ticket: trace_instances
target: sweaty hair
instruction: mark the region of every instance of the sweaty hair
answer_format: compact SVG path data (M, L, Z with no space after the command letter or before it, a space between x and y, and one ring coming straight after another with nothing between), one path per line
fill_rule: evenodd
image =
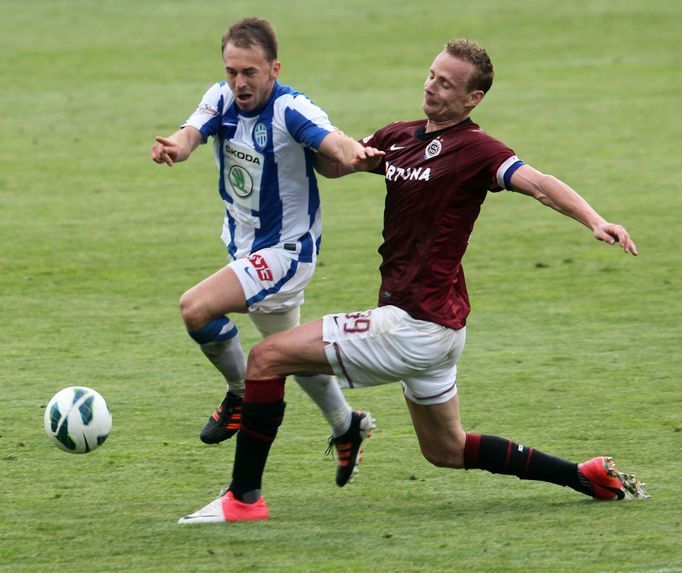
M465 39L451 40L444 46L444 50L450 55L457 58L471 63L474 67L474 71L469 79L467 87L470 91L476 90L480 90L486 93L492 85L494 73L492 63L486 51L476 43Z
M237 21L229 27L222 37L221 50L223 53L228 42L237 47L245 49L251 48L255 45L260 46L263 50L268 61L272 62L277 59L278 49L278 44L275 30L271 23L267 20L255 17L248 17Z

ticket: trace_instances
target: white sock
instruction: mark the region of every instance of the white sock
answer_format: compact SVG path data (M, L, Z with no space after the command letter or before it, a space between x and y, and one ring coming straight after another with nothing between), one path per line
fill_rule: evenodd
M350 426L353 410L346 400L338 385L334 376L320 374L311 376L295 375L294 377L301 387L316 404L331 427L333 436L339 436L347 432Z
M235 394L243 397L245 390L245 385L244 381L246 370L246 359L240 343L239 333L230 339L225 341L211 342L199 345L202 351L216 368L222 373L227 382L228 390Z

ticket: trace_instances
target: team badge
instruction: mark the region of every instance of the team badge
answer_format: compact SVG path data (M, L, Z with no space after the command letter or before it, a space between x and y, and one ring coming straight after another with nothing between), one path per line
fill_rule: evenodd
M424 158L429 159L438 155L439 155L442 149L442 144L439 139L435 139L430 142L425 151Z
M251 177L247 170L238 165L233 165L229 168L228 176L230 184L235 194L241 198L244 199L248 198L253 192L253 182Z
M263 150L267 144L268 140L268 135L266 125L262 122L260 122L255 125L253 132L253 136L254 142L256 146L259 150Z

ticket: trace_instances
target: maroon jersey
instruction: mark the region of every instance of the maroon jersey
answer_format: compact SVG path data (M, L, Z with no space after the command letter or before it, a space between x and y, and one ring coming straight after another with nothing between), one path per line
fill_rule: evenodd
M415 318L432 322L456 329L465 326L470 307L461 261L476 219L488 191L498 191L508 186L511 175L522 163L506 145L486 134L468 118L461 123L436 132L425 133L426 120L389 124L361 142L386 152L381 164L374 172L385 175L387 194L385 201L383 243L378 250L383 259L380 268L382 280L379 295L379 305L396 305Z

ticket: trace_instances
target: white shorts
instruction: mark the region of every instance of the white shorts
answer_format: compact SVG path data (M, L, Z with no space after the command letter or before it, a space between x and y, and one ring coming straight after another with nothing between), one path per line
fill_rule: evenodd
M406 397L416 403L425 405L445 402L457 394L456 365L465 343L466 329L455 330L433 323L414 319L400 308L393 306L383 306L378 308L356 313L326 315L323 319L323 340L328 343L325 349L327 359L342 386L351 387L372 386L401 381Z
M235 272L244 292L249 312L274 313L283 312L291 308L300 306L304 300L304 289L312 277L315 269L315 262L300 262L297 253L277 248L266 248L239 259L233 261L227 266Z

